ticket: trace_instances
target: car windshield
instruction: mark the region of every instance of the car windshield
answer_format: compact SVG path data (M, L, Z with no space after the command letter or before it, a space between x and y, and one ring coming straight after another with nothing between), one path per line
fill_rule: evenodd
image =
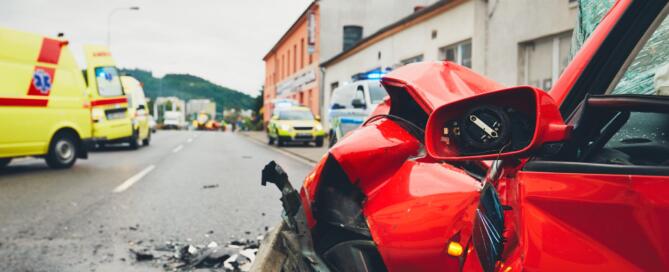
M123 95L123 91L120 79L116 68L112 67L96 67L95 70L96 79L98 90L100 96L110 97L115 96L119 96Z
M384 98L388 95L385 89L380 83L381 82L374 82L376 83L371 83L369 86L371 103L374 104L378 104L382 102Z
M297 111L291 110L293 111L280 111L279 114L279 120L314 120L313 115L308 111Z
M665 17L661 24L657 27L630 64L627 69L613 89L607 94L630 94L653 95L661 95L665 96L669 95L669 23Z

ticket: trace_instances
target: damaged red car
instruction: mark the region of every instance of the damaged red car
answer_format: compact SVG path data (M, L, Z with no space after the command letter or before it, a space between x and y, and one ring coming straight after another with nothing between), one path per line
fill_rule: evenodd
M285 172L273 162L263 169L262 183L275 183L282 192L283 222L264 245L258 257L261 263L285 271L669 271L669 96L669 24L666 18L669 8L667 0L618 0L607 12L550 91L527 86L506 88L467 69L448 62L432 62L407 65L384 77L382 82L390 98L359 128L340 140L317 165L298 192L292 187Z

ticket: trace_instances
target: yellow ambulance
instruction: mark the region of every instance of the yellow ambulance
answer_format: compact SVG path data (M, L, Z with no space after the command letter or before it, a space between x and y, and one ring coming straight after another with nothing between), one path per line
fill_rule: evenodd
M119 72L115 66L115 63L110 52L106 46L96 45L85 45L84 50L87 67L85 72L85 76L91 101L91 116L93 124L92 136L96 145L103 145L109 143L128 143L135 149L139 135L133 131L131 117L128 111L128 101L121 82Z
M9 164L12 158L28 156L44 157L48 165L53 168L67 168L72 166L78 158L87 158L87 147L91 137L90 103L86 90L84 79L66 40L44 37L40 35L0 28L0 168Z
M128 113L131 119L133 132L137 134L135 141L131 143L131 148L137 148L142 145L147 146L150 144L151 134L149 122L150 118L148 104L143 89L142 84L136 79L130 76L121 76L121 80L123 88L126 93L128 100Z

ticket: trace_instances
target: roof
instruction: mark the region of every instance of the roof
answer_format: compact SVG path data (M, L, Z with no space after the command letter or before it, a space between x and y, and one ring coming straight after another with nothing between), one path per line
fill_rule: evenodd
M267 52L263 58L264 62L269 56L270 55L275 52L282 43L283 41L287 39L288 36L294 32L297 26L301 21L306 20L306 14L316 5L319 0L313 0L309 5L290 27L275 44L270 51Z
M380 40L398 32L403 29L411 26L438 15L456 5L463 3L468 0L440 0L440 1L413 13L403 18L396 22L382 28L376 32L362 39L349 49L341 52L328 60L325 61L320 64L321 67L327 67L337 63L347 57L356 53Z

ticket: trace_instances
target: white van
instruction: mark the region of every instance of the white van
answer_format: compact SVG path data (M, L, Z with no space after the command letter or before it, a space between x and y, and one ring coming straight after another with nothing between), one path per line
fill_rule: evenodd
M387 96L387 92L381 85L379 80L361 80L340 87L334 90L332 94L327 116L329 124L329 144L332 146L347 133L360 126L368 116L383 99Z

